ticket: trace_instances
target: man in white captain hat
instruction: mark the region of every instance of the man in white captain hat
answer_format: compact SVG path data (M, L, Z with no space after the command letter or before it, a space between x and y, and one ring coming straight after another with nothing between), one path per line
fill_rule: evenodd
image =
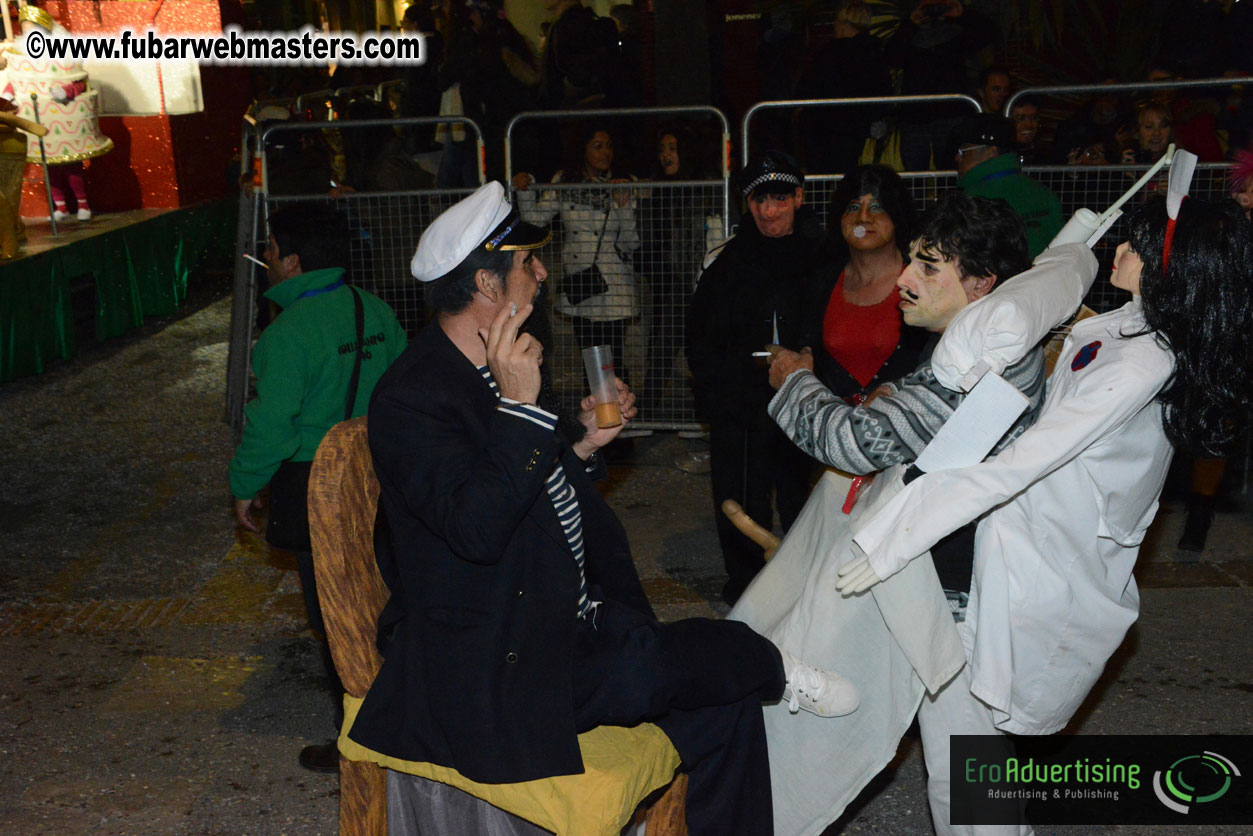
M494 181L444 212L424 232L411 265L414 276L424 283L433 317L375 389L369 413L370 444L381 489L377 559L392 596L380 619L379 643L385 660L348 736L361 745L390 756L453 767L472 781L512 783L584 771L576 735L598 725L631 725L648 719L666 731L690 774L687 812L689 833L758 836L772 832L771 793L760 702L794 697L799 707L828 716L856 709L857 691L837 676L802 665L743 624L697 618L665 625L657 622L633 565L624 529L588 478L587 461L621 429L595 429L591 398L584 400L578 428L570 431L541 399L542 344L521 330L547 272L535 253L551 234L522 221ZM634 396L619 381L619 404L627 421L635 415Z

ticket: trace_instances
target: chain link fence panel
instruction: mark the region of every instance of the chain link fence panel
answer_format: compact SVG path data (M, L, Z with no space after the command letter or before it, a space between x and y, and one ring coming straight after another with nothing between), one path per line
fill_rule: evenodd
M687 307L707 250L724 240L725 211L730 202L727 179L673 182L533 184L530 209L515 191L514 200L532 221L553 229L553 240L536 253L550 273L538 300L534 329L546 347L545 362L554 393L570 408L587 392L580 350L590 340L615 344L617 366L640 397L636 428L665 430L698 429L684 352ZM390 303L411 336L427 322L422 286L410 276L409 264L423 230L442 212L473 191L468 189L349 193L341 197L263 194L247 203L257 208L240 225L240 252L260 257L267 235L268 213L301 200L333 204L348 220L354 237L349 272L353 282ZM1024 170L1059 196L1065 218L1082 206L1100 211L1112 204L1145 170L1145 166L1047 166ZM257 304L265 270L250 264L237 272L227 404L229 421L238 429L249 390L247 358L258 328ZM1115 246L1126 236L1120 220L1095 250L1102 270L1085 302L1100 313L1118 307L1129 298L1106 281ZM957 184L955 171L902 174L920 211ZM570 277L596 262L610 292L576 306L569 303ZM1213 200L1226 195L1226 165L1198 165L1191 194ZM840 176L823 174L806 180L806 201L827 225L830 200ZM1153 191L1164 189L1165 173L1126 206L1129 210ZM252 306L239 303L240 293Z
M634 182L629 185L596 183L531 185L532 197L513 195L526 220L550 227L554 238L536 253L550 272L537 307L547 321L537 327L554 390L567 408L576 404L588 391L580 351L588 345L607 343L614 347L617 370L638 394L639 415L633 424L636 429L698 429L684 354L687 306L706 250L723 239L724 180L671 182ZM598 278L605 280L605 292L578 299L589 290L598 290Z

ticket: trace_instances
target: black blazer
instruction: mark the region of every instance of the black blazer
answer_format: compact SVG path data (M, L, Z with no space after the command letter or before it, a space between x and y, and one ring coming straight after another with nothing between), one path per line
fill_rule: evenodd
M369 412L370 445L381 489L376 558L393 596L379 621L384 664L364 702L350 736L367 747L397 757L452 767L480 782L515 782L583 771L573 719L571 669L579 573L544 484L559 458L578 497L583 520L587 577L598 595L652 614L630 556L625 530L585 474L584 465L557 434L533 423L497 411L497 398L468 359L454 346L436 322L426 327L384 376L374 391Z

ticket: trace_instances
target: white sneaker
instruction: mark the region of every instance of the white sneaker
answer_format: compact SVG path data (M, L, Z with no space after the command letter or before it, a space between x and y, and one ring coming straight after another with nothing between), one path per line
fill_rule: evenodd
M59 223L69 218L69 213L64 211L58 210L54 210L53 215L55 221Z
M800 661L783 648L779 648L787 680L782 697L792 714L801 709L821 717L833 717L849 714L858 708L861 699L854 685L836 673L811 666Z
M79 208L77 211L77 219L80 221L86 221L91 220L93 216L92 211L88 208Z

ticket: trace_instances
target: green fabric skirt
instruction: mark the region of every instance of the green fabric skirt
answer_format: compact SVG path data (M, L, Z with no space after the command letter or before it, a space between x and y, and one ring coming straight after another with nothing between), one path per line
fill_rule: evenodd
M176 313L186 295L189 272L207 257L229 257L234 240L237 200L227 199L176 210L0 266L0 383L45 371L51 362L75 355L75 323L70 289L73 283L86 277L95 283L96 301L94 336L98 342L113 338L141 325L145 317Z

